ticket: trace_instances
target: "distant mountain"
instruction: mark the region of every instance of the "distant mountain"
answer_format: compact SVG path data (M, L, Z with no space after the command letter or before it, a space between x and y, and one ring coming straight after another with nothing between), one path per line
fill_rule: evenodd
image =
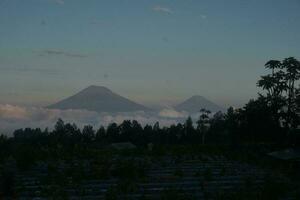
M122 112L145 111L150 110L144 106L134 102L119 95L113 92L106 87L98 86L90 86L78 93L72 96L52 105L48 106L48 108L55 109L60 109L64 110L69 109L83 109L91 111L102 112Z
M177 105L175 108L178 111L185 111L189 113L196 113L200 111L200 109L204 108L210 110L211 112L224 111L224 108L221 107L205 98L201 96L195 95L197 96L192 96L192 97Z

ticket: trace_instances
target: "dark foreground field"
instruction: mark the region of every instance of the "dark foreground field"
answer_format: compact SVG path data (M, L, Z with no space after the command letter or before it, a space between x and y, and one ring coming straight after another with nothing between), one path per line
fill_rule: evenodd
M230 147L200 146L171 146L167 147L151 146L147 148L139 148L127 149L125 144L125 149L117 150L111 147L82 149L78 147L72 154L66 153L62 146L54 151L60 151L57 157L45 157L30 163L26 162L31 158L24 158L25 162L20 159L8 158L1 165L2 190L1 199L10 196L14 199L185 199L299 199L298 174L294 171L295 163L278 161L258 151L253 152L252 147L238 149ZM51 149L44 149L45 153Z

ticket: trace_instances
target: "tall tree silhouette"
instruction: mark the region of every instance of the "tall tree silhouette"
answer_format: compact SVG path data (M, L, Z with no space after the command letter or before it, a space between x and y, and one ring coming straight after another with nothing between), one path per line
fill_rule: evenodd
M284 59L282 63L283 68L286 70L285 77L286 83L288 87L287 88L287 115L286 122L287 126L295 128L296 124L296 120L297 116L295 116L296 110L296 90L297 90L295 86L296 82L300 79L300 62L296 59L294 57L291 57Z
M193 138L194 132L194 128L192 118L189 116L185 122L184 125L184 131L183 140L186 142L191 142Z
M210 126L210 121L209 114L212 112L206 109L202 108L200 111L199 121L198 119L197 124L197 129L200 133L201 134L201 138L202 144L205 144L205 138L207 133Z
M84 126L84 127L82 131L82 134L84 142L88 143L89 142L93 141L95 137L95 132L92 126L91 125L88 125Z
M271 74L266 75L261 77L261 78L257 83L257 85L267 91L266 96L259 94L263 97L266 98L268 102L268 106L272 107L273 115L278 120L284 121L285 128L289 130L296 127L298 117L296 112L297 108L296 100L297 96L297 89L295 85L300 78L300 63L296 58L290 57L283 60L284 61L271 60L266 63L265 67L272 70Z

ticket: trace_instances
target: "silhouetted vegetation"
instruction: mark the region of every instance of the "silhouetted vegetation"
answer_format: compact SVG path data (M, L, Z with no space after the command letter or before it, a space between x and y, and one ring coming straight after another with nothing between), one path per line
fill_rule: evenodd
M265 64L266 68L271 70L270 74L262 76L257 84L263 90L256 99L250 100L243 108L235 109L231 107L225 113L219 112L212 114L206 108L201 109L199 119L194 123L190 116L184 123L179 123L166 127L161 127L158 122L153 125L142 126L138 121L125 120L120 124L112 123L106 127L96 128L88 125L80 129L74 124L66 123L60 118L52 130L35 128L18 129L13 133L13 137L0 136L0 164L14 157L18 169L27 170L37 161L54 160L52 161L65 160L84 159L101 155L94 166L98 166L93 171L93 176L102 179L111 176L124 180L118 184L118 190L124 193L135 189L134 181L145 176L144 163L136 163L129 161L120 161L119 165L111 170L110 162L106 162L111 152L105 150L113 143L130 142L140 149L134 153L141 154L148 148L150 143L156 147L150 150L152 155L160 156L164 154L164 148L169 147L169 151L178 157L177 161L180 162L180 156L188 151L187 148L179 148L172 150L172 146L191 147L195 153L211 150L209 146L219 146L221 150L224 146L235 149L239 148L239 154L243 153L244 148L252 145L251 149L259 152L257 145L264 147L295 147L300 145L299 115L300 109L300 89L299 85L300 73L300 62L294 58L287 58L282 61L271 60ZM78 182L85 176L84 167L80 165L72 165L72 170L60 172L49 164L48 170L52 171L56 178L55 182L62 185L66 184L64 179L59 183L59 178L66 174L73 177L73 182ZM2 168L1 180L2 188L1 194L8 196L13 196L14 174ZM176 194L175 190L165 190L162 199L169 199ZM212 170L208 169L202 174L196 176L203 175L206 181L210 181L212 177ZM238 199L246 194L245 190L241 190L229 198ZM113 191L117 188L112 188L106 192L109 199L115 199ZM272 187L268 185L260 194L268 196ZM184 175L180 169L173 173L178 177ZM218 173L224 176L228 171L224 168ZM219 199L227 198L229 194L219 194ZM234 152L229 157L239 157ZM103 154L94 154L98 151L103 151ZM245 153L241 159L246 159ZM254 155L251 160L257 159ZM62 194L57 190L58 196ZM50 176L48 181L53 181ZM121 153L126 154L127 150ZM176 199L181 199L178 195Z
M293 57L287 58L282 61L272 60L267 62L265 67L271 70L270 74L262 76L257 85L262 88L264 92L260 94L258 98L250 100L243 108L235 109L230 107L226 113L218 112L211 115L209 110L203 108L200 112L199 120L194 123L190 117L183 123L174 124L169 127L160 127L159 122L152 125L143 126L137 121L124 120L121 124L112 123L105 128L103 126L96 130L91 126L87 125L81 130L74 124L66 123L61 119L58 120L53 130L44 129L46 130L28 128L16 130L11 139L4 136L0 136L1 159L12 155L18 158L20 167L26 168L33 158L43 159L50 155L57 156L66 149L79 149L88 151L87 147L91 145L97 147L102 147L112 143L123 142L131 142L140 147L145 147L150 143L157 145L210 144L225 144L230 145L255 144L273 144L289 146L299 145L300 140L299 133L299 114L300 88L295 84L299 83L300 73L300 62ZM51 152L46 151L44 147L55 147ZM74 151L65 151L70 155ZM27 154L32 156L26 158Z

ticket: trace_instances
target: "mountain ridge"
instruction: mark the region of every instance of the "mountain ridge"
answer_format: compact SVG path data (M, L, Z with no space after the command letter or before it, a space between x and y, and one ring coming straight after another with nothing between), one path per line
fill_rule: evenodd
M128 99L120 95L115 93L106 87L102 86L91 85L75 94L62 100L47 107L51 109L59 109L63 110L72 109L83 109L91 111L102 112L123 112L146 111L150 111L150 109L142 105Z
M181 103L177 104L174 108L178 111L185 111L191 113L196 113L200 111L200 109L204 108L209 110L213 112L222 111L225 109L202 96L198 95L195 95L187 99Z

